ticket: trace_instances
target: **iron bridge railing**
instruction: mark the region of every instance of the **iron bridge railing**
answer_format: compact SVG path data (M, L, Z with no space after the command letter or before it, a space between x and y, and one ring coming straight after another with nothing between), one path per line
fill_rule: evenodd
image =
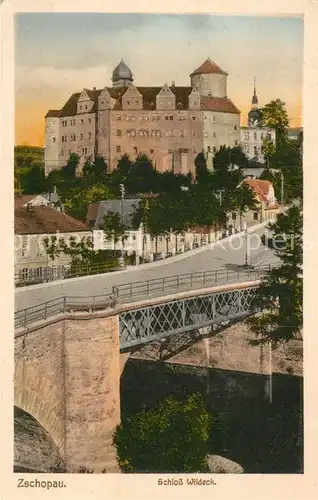
M165 339L170 336L195 330L213 325L245 318L254 312L253 300L256 294L257 285L240 289L219 292L215 291L205 295L188 298L182 298L159 304L119 313L120 337L120 349L124 350L156 340Z
M173 293L214 286L258 279L263 276L276 266L274 265L262 265L264 266L246 267L240 267L235 270L231 269L221 269L210 271L206 271L167 276L143 281L134 282L113 286L112 291L112 295L119 303L123 303L128 300L132 302L139 300L145 297L156 297Z
M103 310L114 307L118 304L130 303L138 300L157 297L172 294L177 292L194 290L212 286L238 282L256 280L270 271L271 266L262 266L262 267L247 269L241 269L237 271L229 270L218 270L184 274L120 285L113 286L112 293L90 296L63 296L31 307L16 311L14 317L14 324L16 329L26 327L41 320L45 320L51 317L73 311L88 311L93 312Z

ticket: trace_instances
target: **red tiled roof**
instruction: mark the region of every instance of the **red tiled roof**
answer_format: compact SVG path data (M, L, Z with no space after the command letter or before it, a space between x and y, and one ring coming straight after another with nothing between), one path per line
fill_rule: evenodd
M214 111L227 113L240 114L240 110L236 107L230 99L226 98L220 98L204 96L201 96L201 109L204 110Z
M38 195L21 195L19 196L15 196L14 202L15 204L15 209L18 209L24 207L22 206L28 203Z
M201 96L201 109L239 114L240 112L229 98L218 98ZM156 106L156 97L162 87L156 86L152 87L136 87L142 96L143 98L143 110L155 110ZM192 86L171 86L170 88L175 96L176 108L182 110L188 109L189 103L189 96L192 91ZM73 93L63 107L60 112L54 111L54 116L68 117L77 115L77 101L81 94L82 93ZM123 87L121 88L107 88L110 95L116 101L114 107L115 110L122 109L122 97L128 87ZM91 90L85 89L90 99L95 103L89 113L95 113L97 109L98 96L102 93L102 89L96 90ZM46 116L47 117L52 116L53 111L49 111Z
M244 179L243 182L249 186L255 193L258 197L260 201L268 202L267 201L267 196L269 192L270 187L272 186L271 182L267 180L253 179Z
M215 63L209 58L207 60L190 75L191 76L202 74L211 74L209 73L228 75L228 73L223 70Z
M89 227L85 224L53 208L46 206L32 206L30 209L19 206L15 206L15 233L23 235L32 234L52 234L56 232L64 233L75 232L89 231Z

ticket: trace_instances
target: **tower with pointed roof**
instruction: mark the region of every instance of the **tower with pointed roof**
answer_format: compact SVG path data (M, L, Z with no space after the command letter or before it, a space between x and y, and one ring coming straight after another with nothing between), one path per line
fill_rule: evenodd
M227 98L227 78L228 74L209 58L202 63L197 69L192 72L190 76L191 82L191 86L196 88L202 96L208 96L218 98Z
M133 77L132 73L130 69L126 64L122 58L119 63L115 68L113 71L112 77L113 87L115 88L128 87L133 81Z
M251 127L257 127L260 120L260 111L258 105L258 97L256 91L256 80L254 76L254 89L252 99L252 105L251 109L248 114L248 126Z

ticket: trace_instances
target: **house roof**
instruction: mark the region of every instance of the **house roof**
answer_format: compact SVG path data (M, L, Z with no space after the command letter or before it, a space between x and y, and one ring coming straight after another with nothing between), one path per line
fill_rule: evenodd
M60 111L61 110L49 110L47 114L46 113L45 117L59 117Z
M269 193L270 188L273 184L271 182L267 180L253 179L244 179L242 182L248 185L255 193L258 197L260 201L268 202L266 201L268 201L267 197Z
M14 203L15 201L15 209L17 209L21 208L25 205L33 200L38 195L34 194L29 194L31 195L25 195L15 196Z
M239 114L240 112L229 98L217 98L201 96L201 109ZM156 110L156 97L162 88L161 86L145 87L135 87L143 98L143 110ZM191 86L177 86L173 85L169 88L175 96L176 104L176 108L182 110L188 109L189 105L189 96L193 89ZM77 115L77 103L81 93L78 92L71 95L71 96L60 111L54 111L54 116L64 117L68 117ZM128 87L114 88L107 88L110 95L115 101L114 110L122 109L122 97ZM84 89L94 103L92 108L88 113L95 113L97 109L98 98L103 89L95 90ZM48 118L53 111L49 111L46 116Z
M15 233L23 235L32 234L52 234L56 232L64 233L89 231L89 228L86 224L71 217L62 212L58 211L53 208L46 206L32 206L30 209L15 205Z
M201 109L204 110L220 112L238 114L240 114L240 111L229 98L220 98L204 96L201 96Z
M104 221L104 217L108 212L117 213L121 214L121 200L109 200L103 201L89 205L87 217L87 223L90 223L91 227L95 229L100 229L103 225ZM140 201L139 199L124 199L123 204L123 223L127 229L133 229L133 225L132 220L135 213L139 205Z
M229 74L222 69L214 62L209 58L201 64L197 69L192 72L190 76L192 76L202 74L212 74L210 73L227 75Z

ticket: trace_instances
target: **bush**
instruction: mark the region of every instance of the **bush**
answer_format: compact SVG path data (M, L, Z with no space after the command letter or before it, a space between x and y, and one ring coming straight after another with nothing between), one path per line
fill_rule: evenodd
M147 472L157 473L172 472L185 473L206 471L207 442L210 436L210 431L212 423L212 417L205 408L203 399L200 394L193 394L185 401L180 401L170 397L162 401L157 408L149 411L144 410L125 420L117 427L114 436L114 443L116 447L119 466L123 472Z

